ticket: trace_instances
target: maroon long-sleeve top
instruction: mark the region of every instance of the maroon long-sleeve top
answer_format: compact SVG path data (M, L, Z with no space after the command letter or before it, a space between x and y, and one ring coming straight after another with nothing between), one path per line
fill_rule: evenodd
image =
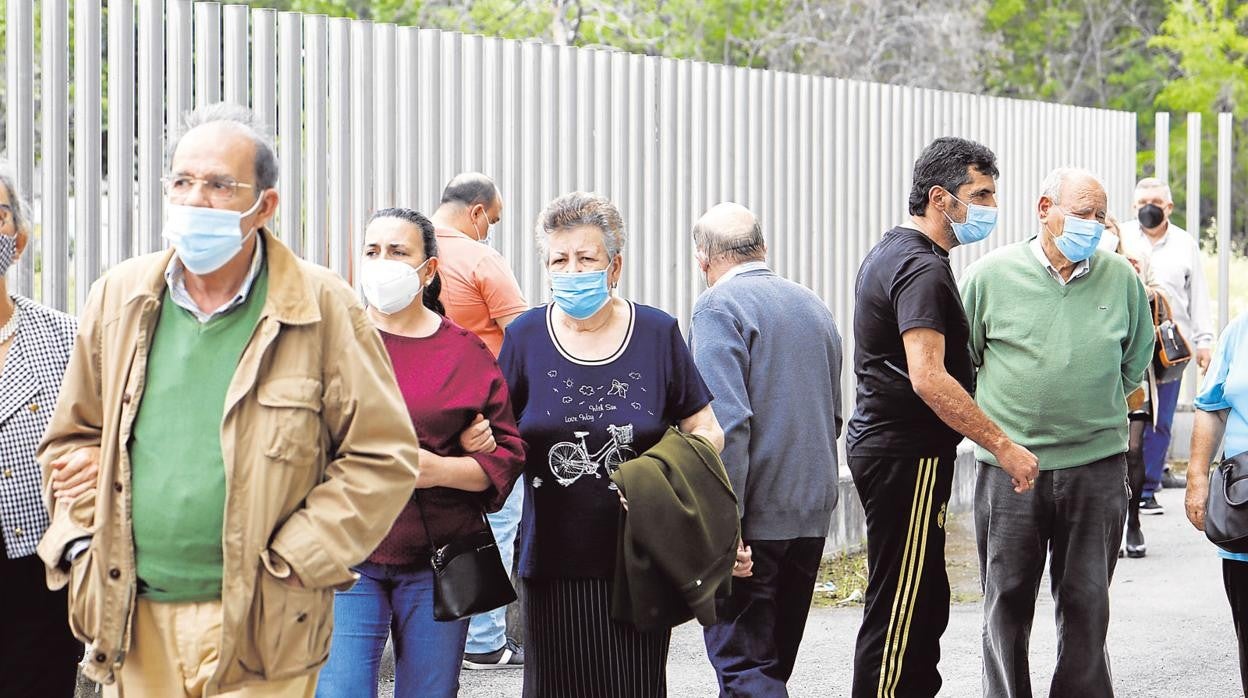
M441 487L416 490L435 545L442 545L458 537L487 528L481 513L500 509L524 468L525 454L510 404L507 385L492 353L479 338L445 318L435 334L417 339L380 332L393 364L396 377L422 448L440 456L471 456L480 465L491 485L481 493ZM369 558L370 562L395 565L428 562L431 549L428 535L414 500L406 506L381 544ZM479 412L490 421L497 447L492 453L465 454L458 439Z

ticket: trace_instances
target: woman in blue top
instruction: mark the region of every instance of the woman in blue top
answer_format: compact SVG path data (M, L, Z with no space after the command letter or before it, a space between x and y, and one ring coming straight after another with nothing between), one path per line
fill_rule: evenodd
M1188 518L1198 530L1204 530L1206 504L1208 496L1208 472L1218 446L1225 439L1223 456L1232 457L1248 451L1248 313L1236 318L1223 332L1200 392L1195 401L1196 410L1185 501ZM1248 555L1218 549L1223 561L1223 578L1237 636L1242 687L1248 692L1248 632L1240 626L1248 620Z
M526 312L508 327L499 361L508 383L520 432L527 445L524 510L520 531L518 575L524 578L525 654L524 695L544 698L614 696L637 698L666 695L666 663L670 631L645 633L610 618L608 581L613 575L621 501L608 476L621 464L654 446L670 426L705 437L722 450L723 434L710 407L711 396L693 362L675 319L659 310L616 297L613 292L621 277L625 236L621 215L609 199L576 191L556 199L540 214L536 228L537 244L551 284L553 303Z

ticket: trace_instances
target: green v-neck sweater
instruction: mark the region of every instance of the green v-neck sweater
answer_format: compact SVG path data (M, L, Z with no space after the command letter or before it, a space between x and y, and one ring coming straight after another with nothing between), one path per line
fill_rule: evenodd
M980 407L1010 438L1035 453L1042 471L1088 464L1126 451L1128 434L1125 395L1140 382L1153 354L1153 330L1145 290L1127 260L1099 250L1090 261L1090 272L1064 286L1050 275L1030 248L1030 241L1002 247L970 266L962 281L962 298L969 321L972 359L978 368L975 398ZM988 451L977 447L977 459L999 466Z
M203 324L165 294L149 352L144 388L129 447L132 476L132 523L141 595L155 602L207 601L220 598L223 569L223 531L226 482L220 439L227 390L242 354L255 329L267 295L267 270L261 270L242 305Z

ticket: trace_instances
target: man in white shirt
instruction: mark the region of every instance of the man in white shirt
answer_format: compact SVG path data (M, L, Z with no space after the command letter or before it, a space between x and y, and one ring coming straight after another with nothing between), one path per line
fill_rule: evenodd
M1148 255L1155 280L1170 304L1174 320L1192 346L1198 366L1202 372L1208 367L1215 336L1208 289L1204 274L1198 238L1169 221L1174 205L1170 188L1165 182L1151 177L1140 180L1136 187L1134 206L1138 219L1122 225L1124 243ZM1185 483L1181 477L1172 476L1165 467L1174 413L1178 398L1180 381L1157 385L1156 425L1145 426L1144 440L1145 480L1141 513L1159 514L1164 512L1153 496L1163 486L1183 487Z

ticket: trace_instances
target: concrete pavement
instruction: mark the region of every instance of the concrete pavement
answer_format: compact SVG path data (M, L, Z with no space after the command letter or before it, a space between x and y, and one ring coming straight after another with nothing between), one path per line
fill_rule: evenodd
M1112 589L1112 613L1109 646L1117 696L1136 698L1221 698L1240 695L1234 633L1221 581L1221 562L1203 536L1190 527L1183 513L1181 490L1165 490L1158 496L1167 513L1142 518L1150 553L1144 560L1120 559ZM789 692L796 697L832 697L848 695L854 640L861 616L861 607L813 610ZM982 613L979 603L955 604L942 644L944 657L940 667L945 680L942 696L969 697L980 695ZM675 698L714 696L718 689L696 626L688 623L675 630L669 664L669 694ZM1053 620L1053 606L1046 579L1038 603L1031 650L1033 686L1036 697L1046 696L1056 654L1056 632ZM460 696L475 698L514 698L521 695L521 674L517 671L463 672ZM974 545L961 545L962 554L973 554ZM384 695L391 695L392 684L383 681ZM970 534L966 527L960 527L963 537Z

